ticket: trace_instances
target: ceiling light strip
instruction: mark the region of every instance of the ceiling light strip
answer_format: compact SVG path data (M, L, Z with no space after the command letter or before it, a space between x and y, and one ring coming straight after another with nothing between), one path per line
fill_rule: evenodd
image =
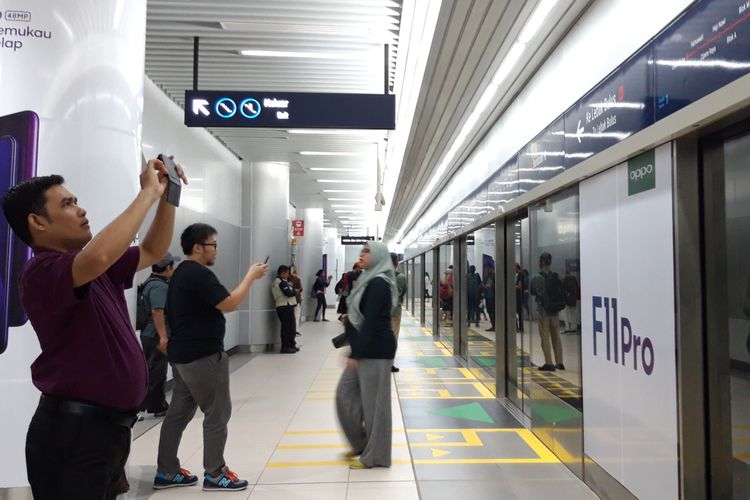
M466 141L471 135L482 114L492 102L500 86L515 67L523 54L527 44L537 33L558 0L543 0L538 5L521 31L519 37L505 56L492 79L490 84L485 90L461 129L461 130L420 196L402 224L396 237L396 242L401 242L405 231L422 208L424 202L438 183L458 152L464 145Z

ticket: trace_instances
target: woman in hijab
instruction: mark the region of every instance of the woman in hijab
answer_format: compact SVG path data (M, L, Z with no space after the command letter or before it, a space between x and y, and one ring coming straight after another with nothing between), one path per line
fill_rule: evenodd
M395 275L390 255L386 246L379 242L371 242L361 250L360 261L363 271L347 299L348 314L345 318L346 332L352 352L337 387L336 402L339 420L346 436L352 447L346 458L360 457L351 463L350 469L362 469L374 467L391 467L392 422L391 409L391 369L396 350L396 342L391 326L390 314L397 301Z

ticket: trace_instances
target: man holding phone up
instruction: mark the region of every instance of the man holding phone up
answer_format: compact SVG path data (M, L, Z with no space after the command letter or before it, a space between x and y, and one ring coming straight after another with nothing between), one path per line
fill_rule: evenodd
M115 499L130 449L131 431L147 389L147 375L145 359L129 319L124 290L132 287L135 272L158 263L166 253L173 234L175 210L164 197L168 173L162 161L150 160L140 177L141 189L132 203L93 239L85 209L79 206L77 198L64 187L64 179L58 175L35 177L12 187L3 198L4 213L15 234L34 250L34 256L25 266L19 281L21 300L40 342L41 353L31 366L32 382L42 393L39 405L31 421L26 442L27 473L34 499ZM159 201L154 220L140 246L130 246L151 206ZM187 182L181 167L177 167L179 177Z
M232 407L230 398L228 356L224 351L225 320L224 313L236 310L246 297L253 282L263 277L268 269L266 264L252 265L239 285L230 293L209 268L215 264L218 245L216 229L207 224L197 223L187 227L181 235L181 246L186 258L176 269L171 277L167 297L166 312L170 333L167 355L172 366L175 385L171 402L161 429L156 476L152 487L159 489L195 485L199 479L181 467L177 454L182 434L199 407L204 414L203 437L204 490L217 491L243 490L249 485L228 468L224 456Z

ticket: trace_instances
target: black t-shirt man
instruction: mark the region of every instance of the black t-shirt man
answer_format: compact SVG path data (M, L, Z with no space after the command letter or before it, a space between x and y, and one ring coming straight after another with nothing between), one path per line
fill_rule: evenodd
M197 262L187 260L177 267L170 281L167 299L167 317L170 330L168 356L170 363L188 363L224 350L225 316L216 306L230 295L226 288L221 284L215 274L207 267Z

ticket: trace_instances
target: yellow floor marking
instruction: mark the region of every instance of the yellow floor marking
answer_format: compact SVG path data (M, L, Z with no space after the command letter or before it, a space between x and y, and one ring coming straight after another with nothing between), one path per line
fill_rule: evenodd
M426 437L428 440L429 441L433 441L437 440L444 439L444 436L435 434L429 434L429 432L426 436Z
M322 461L300 462L271 462L267 464L267 468L280 468L303 467L311 467L330 466L347 465L351 464L351 461ZM392 465L407 465L411 464L411 461L407 460L393 460Z
M319 430L297 431L288 431L283 434L287 435L322 435L339 434L343 434L343 431L336 429L338 430ZM405 432L405 429L393 429L392 432Z
M476 379L476 377L472 374L470 370L466 368L458 368L459 372L463 374L465 378L470 379Z
M275 448L281 450L293 450L316 449L334 449L347 448L351 447L347 444L342 443L338 444L319 444L297 445L280 445ZM407 447L409 443L393 443L392 447L396 448Z
M450 452L432 448L434 449L431 449L432 456L436 458L436 457L440 457L445 456L450 454Z
M544 463L555 463L559 462L558 458L528 429L518 429L517 432L520 437L529 445Z
M554 461L535 458L503 458L499 459L414 459L413 463L419 465L425 465L429 464L440 465L471 464L532 464L555 463L560 463L556 458Z

